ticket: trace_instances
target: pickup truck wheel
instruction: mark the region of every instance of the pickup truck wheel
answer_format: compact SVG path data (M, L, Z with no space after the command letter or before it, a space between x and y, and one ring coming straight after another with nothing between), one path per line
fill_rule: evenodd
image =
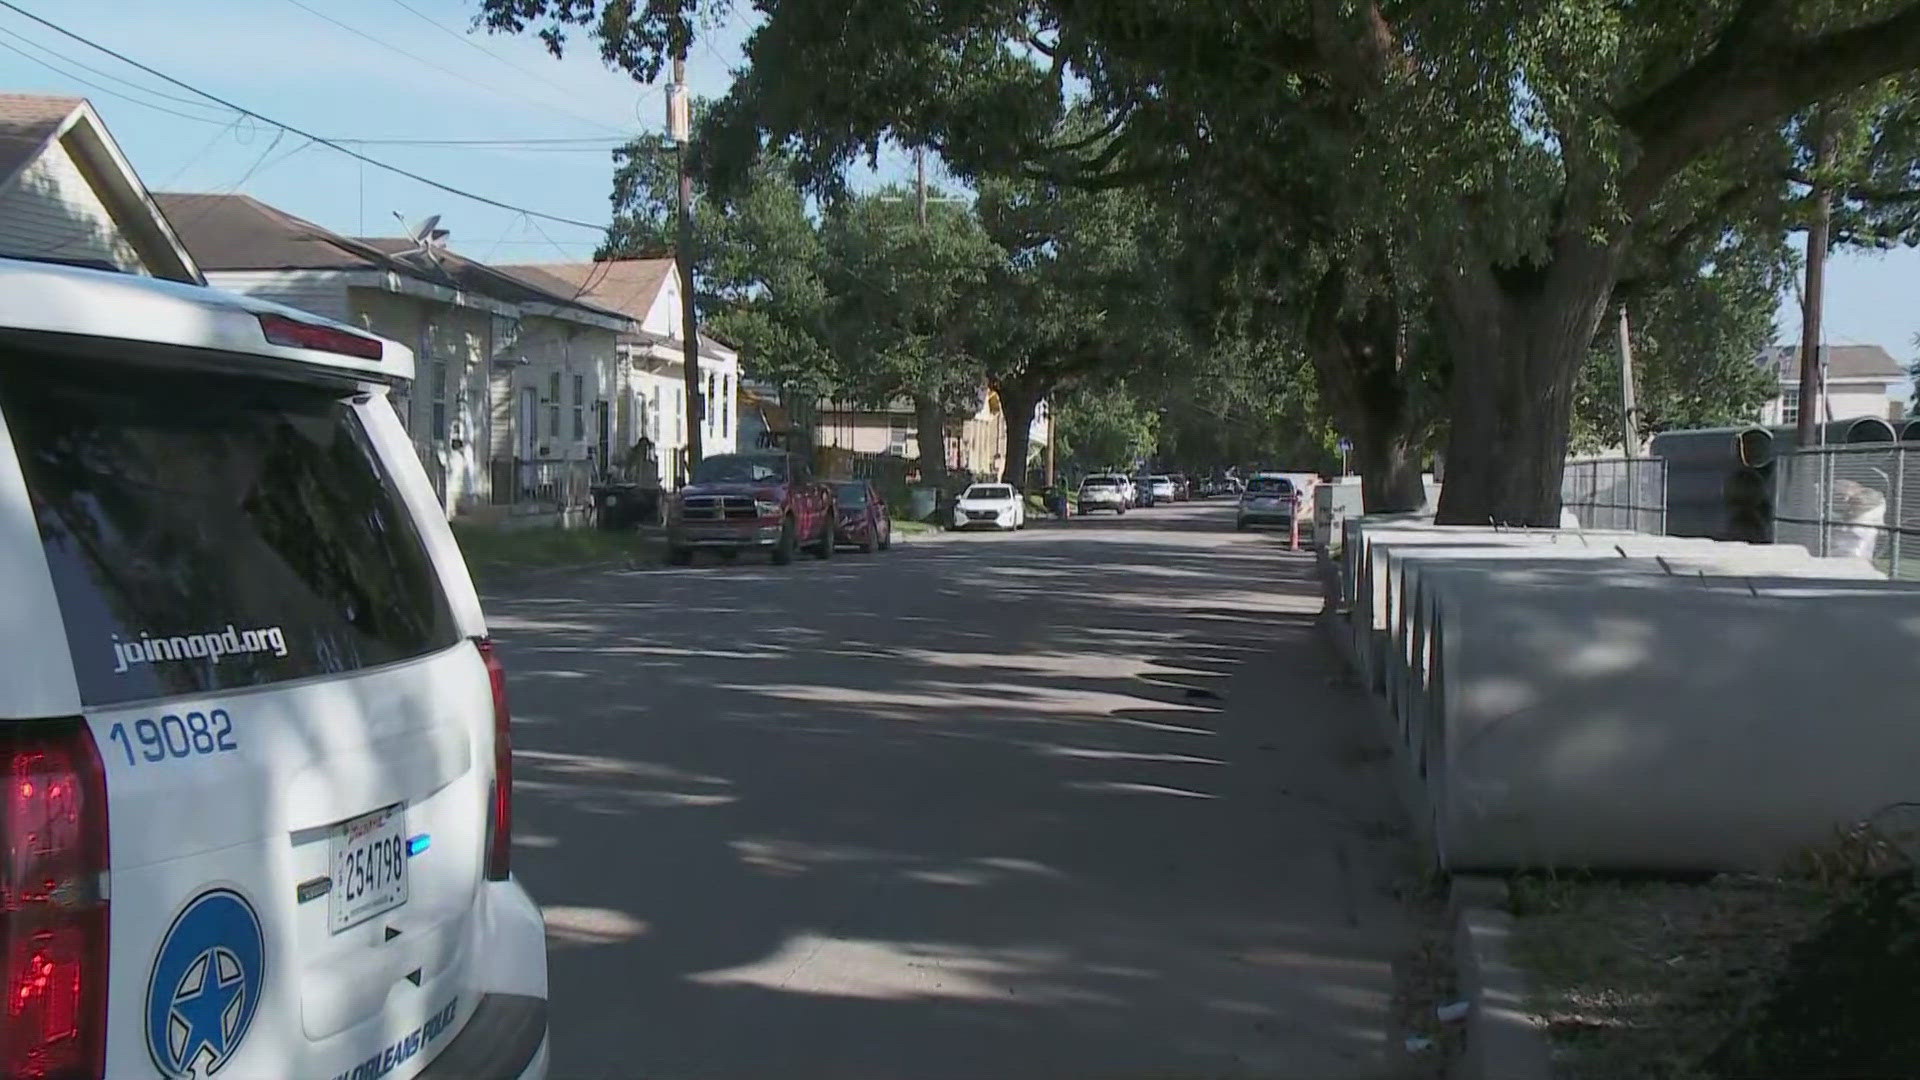
M830 559L833 555L835 550L837 512L830 511L823 522L821 536L811 552L815 557L822 560Z
M870 555L876 553L882 546L880 539L880 534L882 527L881 521L877 517L869 519L868 527L865 538L861 546L863 553Z
M782 566L790 564L794 557L797 540L794 519L790 516L783 520L781 535L770 555L770 560L773 565Z

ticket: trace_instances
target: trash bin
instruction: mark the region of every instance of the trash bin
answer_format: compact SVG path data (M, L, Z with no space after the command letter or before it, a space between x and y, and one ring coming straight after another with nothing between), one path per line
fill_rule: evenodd
M599 528L606 530L634 530L649 519L645 512L649 501L638 485L629 483L597 485L591 489Z
M934 516L937 508L939 489L932 486L919 486L911 489L909 493L909 516L912 520L924 521Z

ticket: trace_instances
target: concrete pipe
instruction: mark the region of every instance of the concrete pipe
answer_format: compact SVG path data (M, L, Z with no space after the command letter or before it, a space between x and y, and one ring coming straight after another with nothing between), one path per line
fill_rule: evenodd
M1434 666L1430 628L1435 607L1427 585L1452 573L1508 573L1518 570L1561 570L1590 575L1590 580L1615 580L1619 574L1676 577L1718 584L1750 578L1785 578L1811 583L1884 582L1886 577L1865 559L1814 559L1800 549L1720 543L1674 538L1642 537L1639 542L1617 545L1612 558L1560 550L1548 555L1539 550L1513 549L1464 550L1446 555L1415 549L1401 553L1400 619L1388 651L1389 665L1386 677L1400 742L1408 756L1408 768L1416 778L1426 774L1425 720L1431 707L1430 692Z
M1426 792L1442 865L1457 870L1548 866L1699 871L1772 869L1791 854L1913 793L1912 762L1920 759L1920 727L1906 721L1912 695L1911 659L1920 644L1919 589L1887 582L1831 583L1779 577L1716 579L1578 569L1474 571L1463 566L1423 576L1423 595L1431 595Z
M1388 600L1390 578L1386 572L1386 554L1400 546L1457 546L1558 544L1583 545L1634 535L1616 531L1575 533L1561 530L1512 530L1390 522L1365 521L1356 526L1349 549L1353 579L1350 616L1353 650L1358 662L1363 685L1374 691L1384 691L1382 662L1388 628L1392 625Z

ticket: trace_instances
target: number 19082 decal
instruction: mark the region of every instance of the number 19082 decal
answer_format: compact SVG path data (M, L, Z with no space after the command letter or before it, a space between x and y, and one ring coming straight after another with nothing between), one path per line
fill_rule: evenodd
M208 712L192 711L183 715L169 714L157 718L143 718L133 722L131 737L127 725L115 722L108 736L122 747L129 765L137 765L141 759L150 763L199 755L217 754L237 750L231 717L224 709L216 708ZM135 749L136 741L139 745L138 760Z

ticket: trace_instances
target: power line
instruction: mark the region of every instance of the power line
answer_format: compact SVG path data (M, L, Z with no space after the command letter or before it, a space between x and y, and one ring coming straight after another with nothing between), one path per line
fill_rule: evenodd
M521 66L447 26L403 0L392 1L429 25L476 51L524 75L559 91L570 99L575 96L574 92L536 72Z
M190 98L169 94L155 88L141 84L93 66L75 58L61 53L14 31L0 27L0 33L23 45L38 49L66 63L106 79L159 99L194 108L206 108L200 103ZM124 96L65 72L60 73L114 96ZM144 99L124 98L139 104L151 104Z
M352 137L336 136L334 141L364 145L442 146L474 146L528 148L539 146L578 147L584 149L611 148L632 141L625 137L537 138L494 137L486 138L466 138Z
M148 102L106 87L60 68L48 61L0 40L0 49L5 49L65 78L99 92L128 103L187 120L217 126L230 126L230 122L190 114Z
M362 31L315 8L300 0L285 0L290 4L344 31L405 58L426 66L502 99L519 104L530 104L525 99L502 90L497 87L425 58ZM610 125L579 115L568 110L545 106L552 110L597 127L618 131Z
M10 0L0 0L0 6L21 15L62 35L173 85L241 114L308 139L367 164L452 195L497 208L525 214L530 217L601 232L606 226L523 208L506 202L460 189L369 156L342 144L264 115L174 77L58 25L17 5Z

